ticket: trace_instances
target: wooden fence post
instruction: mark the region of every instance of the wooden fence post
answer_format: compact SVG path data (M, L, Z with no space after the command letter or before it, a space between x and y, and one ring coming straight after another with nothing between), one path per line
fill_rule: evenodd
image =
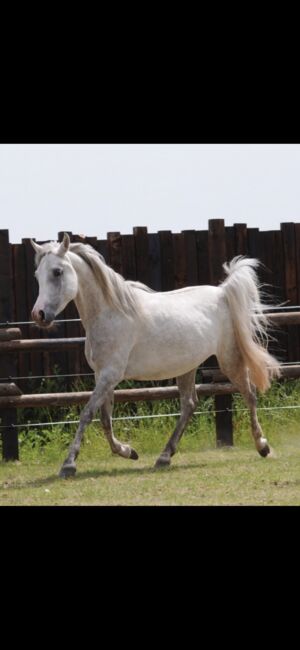
M223 274L222 265L226 259L226 240L224 220L220 219L209 220L208 244L210 277L211 283L217 285L221 281ZM216 425L216 444L218 447L223 446L233 446L232 405L232 395L228 395L215 395L214 399L216 415L215 419Z
M13 320L13 292L11 247L9 243L9 237L8 230L0 230L0 285L1 289L0 302L0 322L8 322ZM19 456L17 429L13 428L17 421L17 409L8 407L1 411L1 426L6 428L1 429L2 435L2 456L4 460L18 460ZM1 355L0 376L0 381L8 381L11 376L15 375L16 369L16 361L14 356L7 354Z

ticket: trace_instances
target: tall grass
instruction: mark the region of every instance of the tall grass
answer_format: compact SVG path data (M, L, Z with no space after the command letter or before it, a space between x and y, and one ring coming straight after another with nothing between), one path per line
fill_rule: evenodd
M159 453L176 425L177 417L170 414L179 413L179 400L160 401L116 404L113 413L115 434L120 440L131 443L139 453ZM18 410L18 424L50 423L54 426L46 425L41 427L19 428L20 455L24 457L60 457L70 444L76 430L76 424L67 423L79 419L82 406ZM300 406L300 380L284 380L280 382L275 382L267 393L258 397L258 416L264 432L272 446L276 445L276 441L287 431L299 431L300 409L281 409L277 407ZM200 399L197 410L202 413L193 416L180 443L180 450L194 451L215 449L215 428L214 397ZM235 394L233 400L234 445L253 447L253 442L251 434L249 412L241 395ZM108 446L99 423L91 423L86 432L83 445L92 448L96 445L99 454L109 454ZM44 379L34 392L58 392L64 390L63 379L58 377L54 380ZM73 390L88 390L93 388L93 379L78 380L74 383ZM123 382L121 387L131 387L134 382ZM53 425L57 421L63 421L65 425ZM120 420L117 418L129 418Z

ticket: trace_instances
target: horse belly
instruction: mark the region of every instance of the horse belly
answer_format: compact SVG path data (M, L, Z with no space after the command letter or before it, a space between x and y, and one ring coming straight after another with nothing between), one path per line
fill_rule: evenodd
M200 342L199 337L196 342L193 337L188 341L181 341L174 345L174 342L156 342L152 343L150 339L143 344L136 345L129 357L125 375L126 379L147 380L160 380L173 378L186 373L200 365L204 360L215 352L215 341Z

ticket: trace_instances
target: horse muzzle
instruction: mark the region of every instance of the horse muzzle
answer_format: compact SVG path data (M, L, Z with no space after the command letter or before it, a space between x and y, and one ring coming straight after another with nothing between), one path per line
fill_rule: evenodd
M39 327L45 328L50 327L53 322L55 317L55 313L51 310L45 309L33 309L31 313L32 318Z

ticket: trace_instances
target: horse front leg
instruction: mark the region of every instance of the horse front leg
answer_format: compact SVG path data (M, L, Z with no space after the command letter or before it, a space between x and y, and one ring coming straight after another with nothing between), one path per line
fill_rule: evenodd
M66 478L74 475L76 471L76 466L75 461L79 453L84 431L87 426L92 420L98 408L100 409L117 384L122 378L120 375L110 371L104 371L99 377L97 381L96 386L88 402L81 413L79 425L73 441L70 446L68 455L63 464L59 473L59 477Z

